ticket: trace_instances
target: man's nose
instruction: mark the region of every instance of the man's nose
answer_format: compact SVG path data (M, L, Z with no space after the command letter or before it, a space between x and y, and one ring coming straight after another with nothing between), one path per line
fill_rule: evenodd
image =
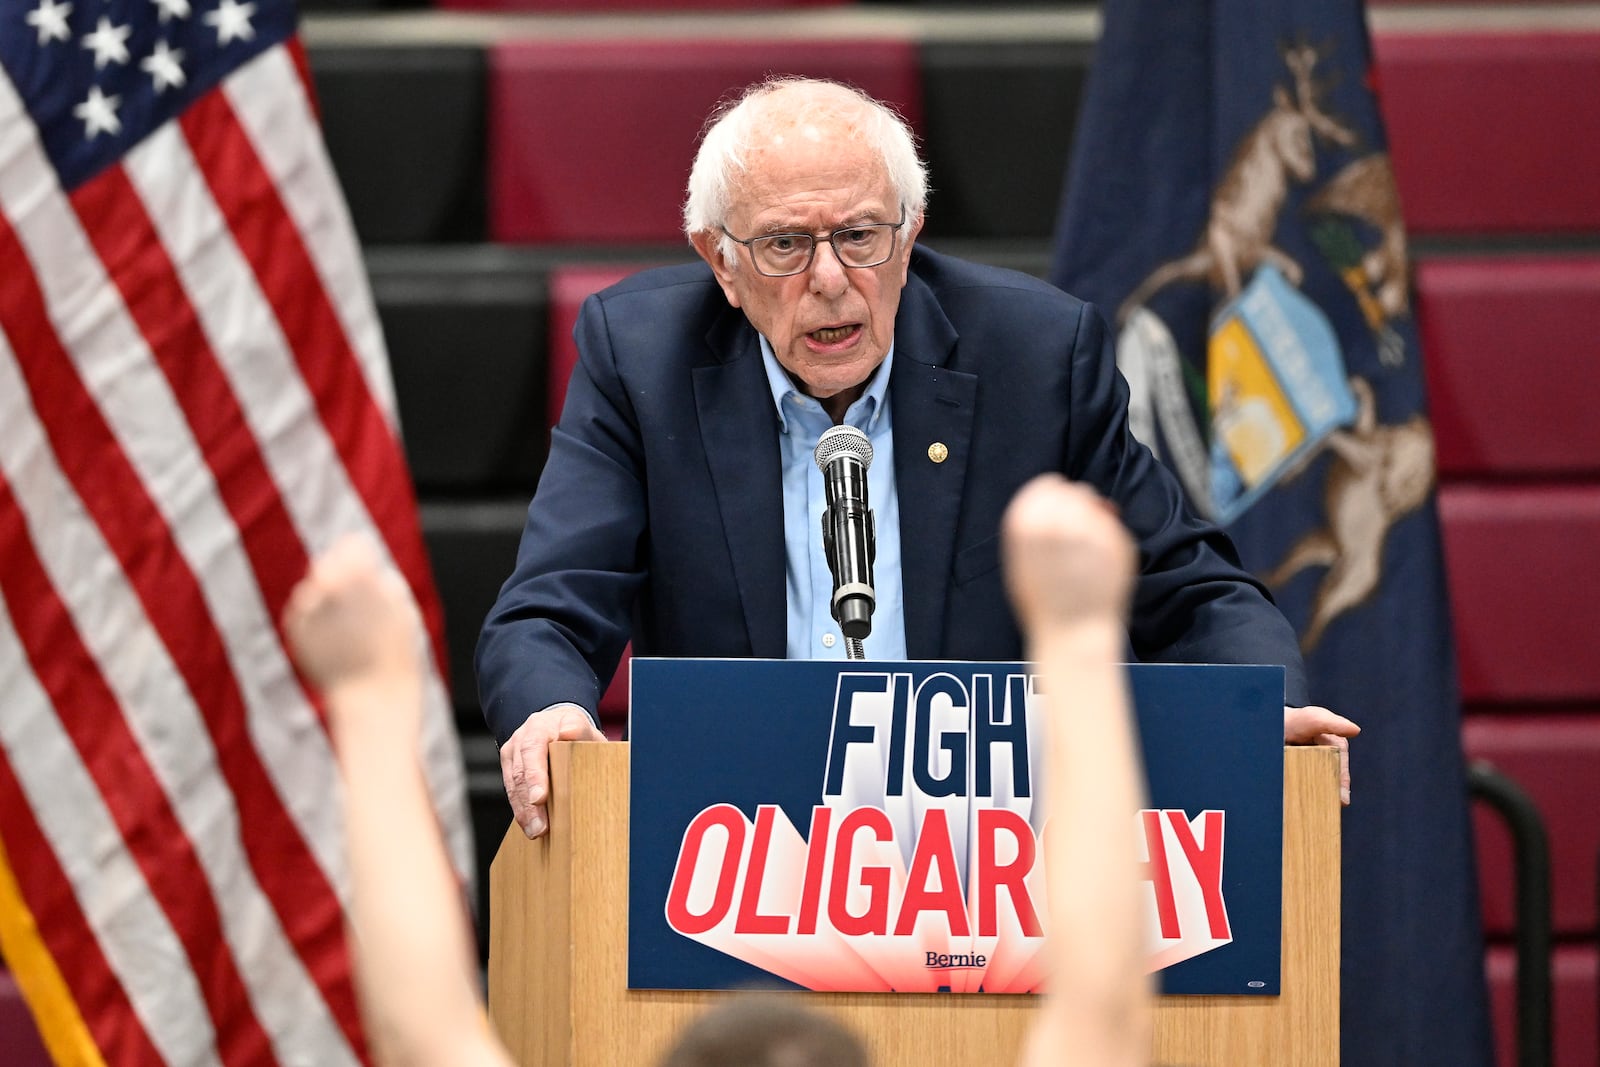
M846 270L831 241L818 241L810 268L811 289L820 294L839 294L846 286Z

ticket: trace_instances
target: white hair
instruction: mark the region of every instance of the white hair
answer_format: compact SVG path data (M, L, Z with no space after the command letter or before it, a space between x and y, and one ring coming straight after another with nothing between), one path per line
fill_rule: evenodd
M929 185L926 165L918 155L913 134L905 120L891 107L850 86L826 80L781 75L747 88L739 97L724 102L710 115L690 174L683 213L685 234L719 233L719 249L727 262L734 262L735 244L719 231L725 224L739 177L746 173L758 133L778 122L798 124L823 120L843 130L847 136L875 150L881 157L893 191L910 218L924 213Z

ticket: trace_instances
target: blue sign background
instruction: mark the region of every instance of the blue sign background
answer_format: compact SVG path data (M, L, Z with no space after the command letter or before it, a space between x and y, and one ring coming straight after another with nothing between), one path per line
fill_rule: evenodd
M794 987L789 982L675 933L663 913L684 828L705 807L728 802L753 819L758 804L777 804L803 835L822 798L837 678L841 671L909 672L917 684L933 673L949 673L967 683L973 675L1029 673L1027 664L919 662L634 659L631 678L629 988L694 988ZM1279 987L1281 913L1283 668L1224 665L1131 665L1128 672L1143 744L1151 807L1228 812L1223 888L1234 941L1162 971L1162 992L1170 994L1277 994Z

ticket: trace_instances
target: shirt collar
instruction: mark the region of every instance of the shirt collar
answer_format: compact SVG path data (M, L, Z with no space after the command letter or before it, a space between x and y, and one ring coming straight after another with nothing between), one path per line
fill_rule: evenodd
M892 340L890 348L869 382L867 391L851 405L845 421L862 429L870 434L883 415L894 354L894 344ZM795 396L820 408L820 402L800 392L778 361L773 347L765 336L758 334L765 372L783 433L789 433L784 401L790 396Z

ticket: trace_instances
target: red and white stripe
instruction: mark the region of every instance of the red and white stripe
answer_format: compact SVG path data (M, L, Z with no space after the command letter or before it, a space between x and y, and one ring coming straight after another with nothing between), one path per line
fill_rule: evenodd
M62 192L12 85L0 77L0 357L0 689L0 800L0 839L37 928L107 1063L142 1049L169 1063L354 1063L362 1056L341 915L343 868L334 761L320 714L292 671L276 626L290 589L312 557L349 529L370 531L410 581L436 642L423 758L458 870L471 871L459 757L439 662L441 626L395 422L386 358L352 230L319 137L301 71L288 44L266 52L69 197Z

